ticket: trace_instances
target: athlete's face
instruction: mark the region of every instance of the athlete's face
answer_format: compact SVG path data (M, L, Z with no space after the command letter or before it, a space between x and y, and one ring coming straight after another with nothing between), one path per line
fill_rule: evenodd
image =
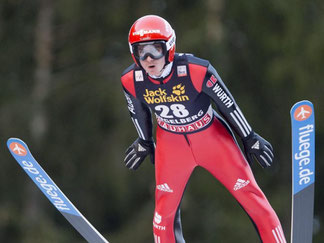
M162 73L163 69L165 65L165 58L163 55L162 57L158 59L154 59L149 56L144 60L140 60L140 63L141 65L148 74L152 76L156 76L159 77Z

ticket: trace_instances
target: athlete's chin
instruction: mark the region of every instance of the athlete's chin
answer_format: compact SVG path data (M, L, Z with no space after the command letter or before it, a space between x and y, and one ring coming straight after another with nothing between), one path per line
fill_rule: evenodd
M157 67L148 67L147 70L146 70L149 75L154 76L159 76L161 72L160 71Z

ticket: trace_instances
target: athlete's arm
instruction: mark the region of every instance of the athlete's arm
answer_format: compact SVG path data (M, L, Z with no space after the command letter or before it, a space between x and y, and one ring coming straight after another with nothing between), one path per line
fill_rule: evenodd
M235 101L233 97L212 65L209 64L205 78L202 87L202 92L206 93L213 101L217 107L219 111L223 116L230 124L230 125L238 135L242 138L247 137L252 131L251 127L245 118L243 114L238 106Z
M136 129L140 138L144 140L153 140L152 135L152 129L153 125L151 112L148 106L147 106L137 99L124 88L124 92L126 99L132 122L133 122Z
M264 139L252 130L251 126L250 126L233 97L212 65L208 64L207 71L202 87L202 91L211 97L217 108L230 125L233 130L241 137L243 143L246 156L247 159L251 164L253 160L253 156L255 157L262 167L267 167L271 166L274 157L272 148L271 144Z
M135 63L126 69L123 73L121 79L121 83L123 88L131 118L134 124L140 138L144 140L153 140L152 135L152 119L151 112L148 106L142 103L136 96L134 78L134 71Z
M151 112L148 106L144 104L136 98L136 94L134 84L132 66L123 73L121 80L123 88L131 118L137 131L139 136L125 152L126 155L124 160L126 167L130 169L135 170L139 167L146 157L146 156L150 154L151 162L154 163L154 154L155 146L152 134L152 129L153 125Z
M154 164L154 154L155 146L154 141L152 135L152 118L150 109L144 104L138 100L124 88L124 92L127 102L129 111L131 116L131 120L132 120L137 131L139 136L126 151L125 154L126 155L124 161L126 167L130 169L135 170L139 167L146 157L146 156L150 155L151 162Z

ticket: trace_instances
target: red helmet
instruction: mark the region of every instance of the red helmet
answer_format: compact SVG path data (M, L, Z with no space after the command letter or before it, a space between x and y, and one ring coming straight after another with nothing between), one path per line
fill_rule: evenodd
M173 61L175 52L175 42L176 38L175 33L170 24L164 19L158 16L154 15L148 15L140 18L133 24L129 32L128 40L130 48L130 51L134 60L137 65L140 65L139 61L139 57L135 54L137 49L136 49L138 44L143 42L162 43L163 50L165 55L166 63L167 64Z

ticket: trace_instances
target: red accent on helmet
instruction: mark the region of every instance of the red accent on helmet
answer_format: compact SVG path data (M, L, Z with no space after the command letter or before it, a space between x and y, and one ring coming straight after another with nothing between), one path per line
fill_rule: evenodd
M158 16L154 15L148 15L140 18L133 24L129 32L128 40L130 48L131 53L135 63L139 65L139 61L135 57L133 54L133 49L132 44L150 41L161 40L165 41L166 45L167 54L166 55L166 63L172 62L174 58L175 50L175 40L176 38L175 33L170 24L164 19Z

